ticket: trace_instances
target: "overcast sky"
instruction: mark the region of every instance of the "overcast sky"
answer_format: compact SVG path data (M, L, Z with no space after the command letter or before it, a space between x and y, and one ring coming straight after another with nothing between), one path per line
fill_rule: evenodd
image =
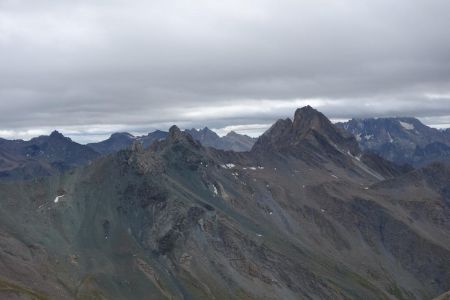
M231 129L255 135L279 118L292 116L295 108L309 104L335 119L378 116L416 116L429 125L445 127L450 125L450 1L446 0L233 0L221 1L193 0L189 1L49 0L0 0L0 136L8 138L26 138L58 129L81 143L99 139L115 131L142 133L176 124L183 128L208 126L223 133Z

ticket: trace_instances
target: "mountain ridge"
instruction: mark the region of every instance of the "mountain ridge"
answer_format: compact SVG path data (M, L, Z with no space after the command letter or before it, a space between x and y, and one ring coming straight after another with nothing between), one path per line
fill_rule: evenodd
M443 131L433 128L428 127L415 118L407 117L393 117L391 118L383 118L353 119L344 123L337 123L336 125L354 135L357 139L362 149L372 151L382 156L387 159L400 164L406 163L418 166L423 166L429 163L437 160L446 161L450 161L450 132L448 129Z
M171 127L166 139L157 141L148 148L136 141L129 147L62 174L34 180L0 184L0 270L0 284L11 288L0 292L0 296L14 293L24 297L31 294L62 299L92 298L107 299L178 299L430 299L450 290L450 189L448 164L440 163L415 170L399 170L394 164L375 155L366 159L353 137L338 129L321 113L307 108L294 114L294 121L282 121L260 137L250 152L224 151L204 146L176 126Z

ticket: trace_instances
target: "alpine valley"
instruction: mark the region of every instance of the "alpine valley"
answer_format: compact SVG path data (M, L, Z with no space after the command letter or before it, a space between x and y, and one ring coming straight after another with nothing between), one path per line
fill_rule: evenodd
M446 158L436 154L445 152L449 142L444 132L430 131L426 142L418 137L424 129L414 120L407 119L375 121L355 120L335 126L321 112L307 106L296 110L293 119L281 119L256 140L233 133L220 138L208 129L182 131L174 125L168 132L158 131L139 138L127 133L117 133L101 143L79 145L57 132L28 141L0 141L0 299L394 299L447 299L450 289L450 167ZM397 141L391 151L380 139ZM399 157L398 147L409 150Z

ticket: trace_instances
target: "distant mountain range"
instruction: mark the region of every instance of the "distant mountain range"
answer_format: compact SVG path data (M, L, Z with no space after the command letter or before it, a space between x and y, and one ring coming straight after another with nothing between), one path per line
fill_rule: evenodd
M61 133L54 131L48 136L41 136L34 138L29 141L0 139L0 179L31 178L38 176L48 176L75 166L86 164L99 157L99 153L86 146L73 142L70 138L64 137Z
M49 136L42 136L34 138L29 141L0 139L0 179L23 179L32 178L36 176L48 176L77 166L86 165L102 155L114 153L128 148L135 142L139 142L145 148L147 148L157 141L167 138L168 132L158 130L143 136L134 136L129 133L124 132L112 134L110 138L100 142L82 145L75 142L56 131L52 132ZM250 137L232 132L221 138L214 132L205 127L204 129L198 131L194 129L187 130L194 138L206 146L225 150L242 151L246 151L250 150L255 140Z
M31 178L35 176L47 176L77 166L87 164L100 156L117 152L128 148L135 142L141 143L145 149L157 141L167 138L168 132L158 130L143 136L135 136L126 132L113 133L110 138L103 141L83 145L76 143L55 130L51 135L34 138L29 141L0 139L0 179ZM372 118L370 119L353 119L344 123L337 123L336 127L345 130L349 135L343 134L348 139L350 135L354 136L362 151L371 152L400 165L405 164L416 166L422 166L435 161L450 161L450 129L440 130L428 127L415 118ZM233 131L222 137L206 127L200 130L190 129L184 131L205 146L223 150L242 152L251 150L257 139L244 135L238 134ZM263 135L259 142L266 141L273 147L284 147L292 152L294 148L270 137L271 131L275 131L275 136L282 136L277 133L292 134L289 130L290 123L286 120L279 120L274 127ZM311 130L321 128L323 124L315 123ZM328 136L337 136L335 132Z
M293 119L279 120L258 139L250 151L236 152L207 147L174 125L164 139L158 138L148 148L131 136L132 144L124 150L101 156L85 166L51 176L27 181L0 182L0 299L29 299L431 299L450 291L450 165L441 162L414 169L399 166L375 154L363 151L353 135L334 125L321 113L308 106L296 111Z
M217 149L237 151L238 152L245 151L249 151L257 139L248 136L239 134L233 131L222 137L213 131L206 127L200 130L194 129L186 130L186 132L203 145L207 147L212 147ZM124 149L130 146L135 141L141 142L145 148L147 148L156 141L164 139L167 137L168 133L163 131L159 130L152 132L145 136L134 136L128 133L116 133L106 140L100 142L87 144L87 146L100 153L105 154L116 152Z
M132 134L125 132L112 134L108 139L99 142L87 144L87 146L91 148L99 153L104 154L108 154L123 150L132 145L136 141L140 142L144 148L147 148L156 141L161 140L166 138L168 133L164 131L157 130L148 134L144 136L133 136Z
M353 119L347 122L335 124L339 127L344 129L355 136L363 150L369 150L382 156L387 159L401 164L406 163L418 166L422 166L434 161L450 161L450 130L440 130L428 127L415 118L371 118L369 119Z
M249 151L257 139L244 135L239 134L233 131L222 137L219 137L219 135L213 131L206 127L200 130L194 129L186 130L186 132L192 136L196 140L200 142L203 146L224 150L229 150L238 152Z

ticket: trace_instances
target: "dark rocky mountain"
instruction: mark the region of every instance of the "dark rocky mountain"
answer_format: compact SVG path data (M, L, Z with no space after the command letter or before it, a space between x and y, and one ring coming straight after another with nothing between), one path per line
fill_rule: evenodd
M29 141L17 140L12 141L3 139L0 140L0 178L5 179L16 179L31 178L37 176L45 176L77 166L87 164L97 158L99 154L88 147L74 142L69 138L63 136L60 132L54 131L48 136L40 136Z
M125 149L131 145L136 138L136 137L129 133L125 132L113 133L109 138L105 140L100 142L92 143L86 145L91 148L97 152L103 154L108 154L119 151Z
M415 118L373 118L369 119L353 119L347 122L336 124L337 126L346 130L356 137L362 149L372 151L387 159L401 164L406 163L418 166L422 166L433 161L450 161L450 130L440 130L428 127Z
M311 150L311 155L332 150L333 153L349 154L353 156L361 154L358 145L354 137L337 128L321 113L309 106L296 110L293 122L289 119L279 120L268 130L260 137L253 147L253 151L268 150L286 152L296 155L302 154L306 150Z
M256 141L256 139L248 136L239 134L233 131L222 137L207 127L200 130L194 129L186 130L194 139L198 141L205 146L223 150L231 150L236 152L240 152L249 151L252 147Z
M403 169L373 154L367 155L359 150L355 139L334 126L320 113L308 106L295 112L294 120L280 120L260 138L250 152L224 151L206 147L175 126L171 128L166 139L153 143L147 150L137 141L128 149L98 159L93 163L65 174L28 181L0 183L0 298L71 299L431 299L450 291L450 167L442 162L414 170Z
M137 137L137 140L141 142L144 148L147 148L151 146L154 142L162 140L166 138L168 134L168 132L163 131L159 130L155 130L157 131L152 132L145 136L143 136Z

